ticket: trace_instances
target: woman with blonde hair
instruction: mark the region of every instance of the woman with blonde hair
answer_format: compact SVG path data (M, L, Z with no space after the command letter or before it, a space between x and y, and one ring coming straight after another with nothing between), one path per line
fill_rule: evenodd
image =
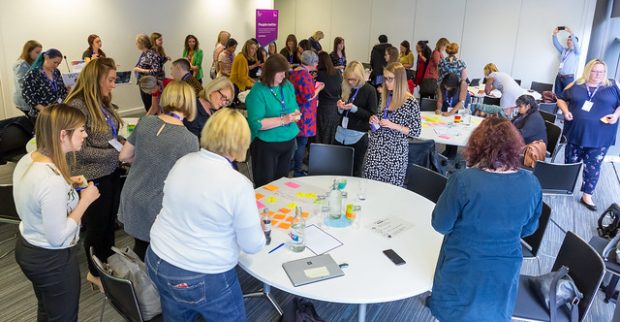
M596 212L597 208L592 198L595 189L599 178L601 165L608 151L609 147L615 144L620 114L620 91L619 86L607 78L608 66L602 59L593 59L586 64L582 76L564 90L558 97L557 105L561 109L565 119L564 133L567 139L567 144L565 150L565 163L571 163L584 162L583 181L581 188L582 196L579 201L589 210Z
M252 183L242 174L235 170L232 163L244 160L251 141L250 129L244 115L233 109L221 109L210 118L203 130L199 151L188 154L177 161L165 180L161 210L157 216L150 232L150 245L145 259L149 275L159 291L163 315L185 321L194 321L200 315L206 321L246 321L243 297L235 268L241 251L252 254L259 252L265 246L265 237L262 230Z
M439 77L437 82L441 82L445 76L450 73L455 74L460 77L460 80L467 80L468 76L467 72L467 68L465 62L457 57L459 50L459 45L456 43L451 43L446 46L446 52L448 57L442 59L438 65Z
M218 34L216 44L213 52L212 63L210 71L210 75L211 79L215 79L217 75L218 70L218 66L217 62L220 53L225 49L226 43L231 36L230 32L224 31L220 31Z
M370 117L377 113L377 102L376 91L373 86L366 82L366 78L363 65L357 61L353 61L348 65L344 71L344 78L342 82L342 99L337 102L338 112L341 116L339 124L336 130L335 141L339 144L355 148L354 161L354 176L362 176L363 163L369 141L368 134L370 129L369 124Z
M38 41L32 40L28 40L23 47L22 52L12 68L14 75L14 90L13 99L15 106L25 114L27 115L30 110L30 106L25 100L23 96L23 90L25 77L31 66L41 52L42 46Z
M163 46L163 35L157 32L153 32L150 36L150 40L153 48L159 56L160 68L159 74L155 76L162 81L165 77L165 71L164 64L172 59L168 56L167 56Z
M142 118L124 145L118 159L123 162L131 162L132 166L121 193L118 215L119 220L123 223L125 232L134 238L134 251L143 260L150 240L149 233L156 216L160 212L163 195L164 180L177 160L189 153L199 151L198 138L190 132L183 124L184 119L193 120L196 113L196 96L192 86L182 81L172 81L165 88L162 94L161 103L164 113L157 116L147 116Z
M311 47L311 50L313 50L317 53L321 51L322 51L322 47L320 43L320 42L324 37L324 33L321 31L317 31L313 33L313 34L308 40Z
M37 149L21 158L15 168L13 175L13 191L16 209L21 221L15 248L15 259L26 277L31 281L38 302L37 321L78 321L78 311L81 281L76 246L79 240L80 224L81 219L89 205L99 197L98 189L93 183L79 182L88 185L77 194L73 186L76 178L71 178L65 155L80 150L87 135L84 128L85 118L81 112L64 104L57 104L42 110L37 119L36 124Z
M86 129L89 134L84 145L81 150L75 153L76 159L71 168L72 175L82 175L88 180L92 180L98 185L101 197L89 207L85 214L86 226L84 245L85 253L89 254L90 247L94 247L94 254L99 258L107 258L114 253L110 249L114 244L115 219L120 191L120 174L118 158L121 145L118 134L123 121L111 103L112 97L112 92L116 84L116 63L110 58L99 58L87 64L82 71L73 89L66 99L66 104L81 111L86 117ZM97 270L87 255L89 271L87 275L87 280L96 286L101 286Z
M420 134L421 128L420 111L418 103L408 89L405 68L399 63L391 63L384 70L384 89L381 94L380 110L378 115L372 115L369 121L371 129L369 144L364 166L363 177L396 185L403 186L408 162L408 138L416 137Z
M252 39L246 41L241 51L237 54L233 60L231 69L230 80L236 87L240 91L244 91L253 86L254 80L250 78L250 70L260 65L256 56L258 47ZM250 61L254 63L250 67L249 63Z
M154 50L150 39L146 34L138 34L136 37L136 48L141 51L141 53L133 70L137 79L138 83L143 76L154 76L156 77L161 74L161 62L158 53ZM152 102L151 93L147 93L141 90L139 90L142 102L143 102L146 112L149 112Z
M521 87L511 76L504 72L500 72L495 64L491 63L485 65L483 69L485 78L485 92L487 95L491 94L491 91L495 89L499 90L502 94L500 101L500 106L504 111L506 115L510 118L516 106L516 99L522 95L526 94L526 90Z
M197 136L199 140L201 137L201 131L211 115L221 108L229 105L232 101L235 93L233 83L226 77L219 77L206 85L198 95L197 100L196 117L192 120L185 119L183 122L190 132Z

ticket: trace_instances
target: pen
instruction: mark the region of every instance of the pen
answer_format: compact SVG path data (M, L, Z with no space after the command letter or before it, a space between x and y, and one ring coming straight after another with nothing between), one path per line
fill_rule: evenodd
M269 254L275 251L285 245L285 243L282 243L280 244L276 247L269 251L268 254Z

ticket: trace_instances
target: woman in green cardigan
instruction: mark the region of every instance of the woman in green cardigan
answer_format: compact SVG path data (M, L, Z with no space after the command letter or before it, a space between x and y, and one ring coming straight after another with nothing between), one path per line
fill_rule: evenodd
M203 73L202 67L203 53L202 49L199 48L199 41L195 36L191 34L186 36L184 44L183 58L187 58L191 65L191 70L195 78L202 83Z
M252 161L253 174L255 186L262 186L281 177L287 176L290 162L294 150L295 138L299 132L299 128L295 122L301 118L293 86L287 79L287 73L290 68L288 63L282 55L273 55L268 58L263 67L260 82L255 83L246 99L248 119L253 141L250 148Z

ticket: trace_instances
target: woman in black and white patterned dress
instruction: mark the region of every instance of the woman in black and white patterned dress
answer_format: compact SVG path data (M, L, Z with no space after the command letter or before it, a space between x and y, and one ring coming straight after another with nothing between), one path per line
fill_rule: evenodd
M421 130L420 111L418 103L408 89L405 69L401 63L391 63L384 70L384 87L381 96L381 102L379 115L371 116L370 121L371 130L369 144L365 162L363 177L392 184L403 187L408 161L408 137L418 137Z

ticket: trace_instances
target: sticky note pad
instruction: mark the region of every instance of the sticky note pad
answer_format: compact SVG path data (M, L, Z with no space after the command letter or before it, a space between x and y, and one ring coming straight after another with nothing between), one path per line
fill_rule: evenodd
M256 206L257 204L258 209L262 209L265 208L265 205L259 201L256 201Z
M288 181L290 182L286 182L285 185L291 188L294 188L295 189L300 187L300 185L294 182Z
M277 186L269 184L269 185L264 186L262 187L270 191L277 191L279 188Z
M295 197L300 198L305 198L306 194L301 192L299 192L295 194Z
M287 207L287 208L291 209L295 209L297 206L298 205L294 202L292 202L288 204Z
M278 224L277 227L284 229L289 229L291 225L290 223L286 222L282 222Z
M259 193L256 193L255 195L257 200L258 200L264 197L264 195Z
M287 214L291 212L291 209L286 208L283 208L279 209L279 211L285 214Z
M306 197L310 199L316 199L317 197L318 196L314 193L310 193L306 194Z
M440 135L437 137L445 139L450 139L451 137L447 135Z
M277 214L273 215L273 219L279 220L283 220L286 216L285 214L279 213L275 213Z
M301 213L302 216L305 220L309 215L310 214L306 211L305 211Z
M319 267L307 269L304 270L304 274L309 278L317 278L327 276L329 275L329 270L324 266L320 267Z
M277 202L277 198L274 196L271 196L267 197L264 201L269 203L273 203L272 204L276 202Z

